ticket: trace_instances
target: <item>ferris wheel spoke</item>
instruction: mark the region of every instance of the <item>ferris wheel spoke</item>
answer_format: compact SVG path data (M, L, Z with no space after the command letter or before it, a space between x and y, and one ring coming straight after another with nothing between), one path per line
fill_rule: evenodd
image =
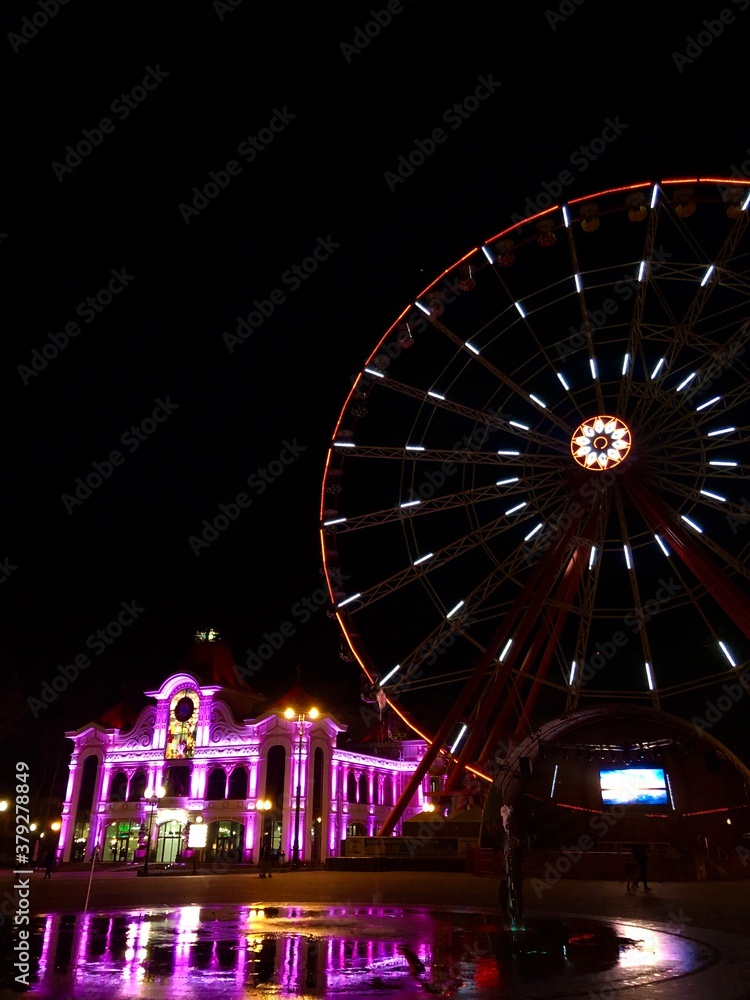
M663 492L670 493L678 498L700 504L705 508L722 514L728 523L745 523L750 521L750 508L744 505L733 502L723 495L708 488L703 488L696 490L681 483L674 479L667 479L654 477L652 481L661 488Z
M348 612L353 615L417 580L428 582L431 575L442 569L452 561L481 546L486 548L489 542L509 532L519 532L519 527L525 522L538 521L539 515L535 508L525 513L519 513L511 520L508 512L484 525L474 527L470 532L442 549L427 553L422 553L408 566L376 584L358 593L355 601L352 597L345 598L343 604L353 603ZM512 504L510 509L514 514L517 507L510 499L505 502ZM496 571L500 568L500 562L493 556ZM519 533L519 555L523 556L521 539ZM440 599L434 594L438 605ZM532 536L527 534L523 541Z
M516 429L509 426L507 416L488 410L479 410L473 407L466 406L448 398L443 392L439 392L435 389L423 389L394 379L387 375L383 375L377 382L378 388L387 389L431 406L438 410L458 415L465 418L476 426L484 426L496 429L502 429L514 434Z
M703 259L693 264L684 265L680 270L680 276L695 283L695 290L691 301L674 330L674 336L659 362L663 375L677 367L679 357L682 351L688 348L694 351L695 341L695 331L709 303L714 296L717 289L721 287L725 269L748 227L748 214L744 213L735 222L731 230L713 261L707 260L704 254ZM674 271L673 264L666 272Z
M547 346L537 332L535 324L521 303L512 294L495 260L492 265L492 269L509 302L519 314L521 323L525 328L531 342L535 347L539 356L543 361L548 370L559 380L565 392L573 407L577 406L575 398L560 371L559 363L555 362Z
M633 542L628 527L623 504L622 494L618 490L615 494L615 504L623 545L623 553L635 609L643 607L635 566ZM645 627L638 630L643 658L643 667L647 684L654 708L660 708L659 692L657 688L653 654L651 649L648 631Z
M750 339L750 323L746 323L739 334L734 334L720 345L711 344L704 354L700 364L695 364L678 369L675 378L676 383L672 388L675 394L683 393L681 401L685 404L690 404L698 423L706 423L715 418L712 413L712 407L720 402L725 413L745 404L750 396L750 388L747 383L729 390L724 396L716 382L722 373L733 366L744 349L745 340ZM669 414L662 414L661 418L653 422L650 429L653 434L661 430L669 423ZM649 413L644 413L640 416L645 419Z
M352 616L413 582L427 578L433 573L479 546L486 546L489 541L516 525L508 523L507 516L503 516L473 530L444 548L420 557L409 566L393 574L386 579L360 592L355 599L350 597L339 603L339 608L351 602L355 605L348 610Z
M645 242L642 259L638 267L637 280L628 332L627 349L623 356L621 367L621 377L617 402L617 412L624 412L626 402L629 398L632 390L634 367L632 360L638 355L648 284L648 278L654 263L654 252L658 215L652 212L648 217Z
M378 343L342 409L327 462L321 506L325 571L336 614L353 655L400 716L441 753L460 722L469 727L453 760L452 787L499 738L520 737L554 701L572 712L600 698L655 708L736 676L748 659L742 636L750 640L750 495L746 491L750 366L744 357L750 337L750 201L725 196L733 182L695 180L630 186L581 199L497 234L447 269L413 302L426 316L427 334L415 337L406 309ZM397 702L450 690L452 705L433 737L425 737ZM601 652L617 629L631 647L615 665ZM461 293L446 298L435 285L449 275ZM394 345L416 349L395 366ZM403 801L383 826L391 833ZM354 594L358 560L364 592Z
M497 451L462 450L444 450L428 448L421 445L391 446L361 446L353 443L346 446L346 458L384 459L402 461L409 459L413 461L466 465L491 465L496 467L500 465ZM547 461L550 466L555 465L555 460L551 459ZM557 460L557 467L561 463Z
M497 501L500 496L497 485L492 485L465 490L427 499L418 499L407 501L396 506L353 516L339 517L338 512L327 521L322 522L324 527L329 527L338 534L375 527L418 517L446 510L465 508L469 504Z
M589 364L594 385L594 389L597 405L600 413L607 413L601 384L598 375L598 369L595 349L588 309L586 303L586 295L581 277L577 250L573 228L569 226L566 229L568 241L568 248L570 253L573 269L573 276L577 292L582 320L581 332L584 336Z
M745 667L747 663L740 663L736 669L731 669L721 673L705 674L695 678L688 679L664 689L662 693L665 698L681 695L710 687L714 687L723 681L737 681L737 672Z
M469 348L465 341L439 320L432 318L431 323L452 342L457 346L467 351L470 360L479 365L492 374L499 384L510 390L516 398L532 408L540 415L567 432L568 428L566 422L560 419L556 414L507 374L503 372L473 344ZM554 451L560 450L561 446L560 441L548 435L530 428L526 433L533 440L550 448ZM506 418L509 424L514 417Z

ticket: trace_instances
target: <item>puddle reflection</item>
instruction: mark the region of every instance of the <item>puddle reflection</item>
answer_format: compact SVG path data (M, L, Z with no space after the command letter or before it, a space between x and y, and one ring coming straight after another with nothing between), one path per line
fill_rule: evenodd
M114 1000L167 997L173 1000L232 1000L256 993L276 997L397 996L403 998L429 993L444 996L488 997L521 996L532 983L534 996L556 996L561 988L582 985L582 978L601 985L611 977L627 977L629 984L652 982L699 968L705 957L694 943L651 931L580 921L565 925L558 921L531 922L524 932L505 931L495 915L379 907L186 907L107 914L52 915L35 920L31 996L43 1000Z

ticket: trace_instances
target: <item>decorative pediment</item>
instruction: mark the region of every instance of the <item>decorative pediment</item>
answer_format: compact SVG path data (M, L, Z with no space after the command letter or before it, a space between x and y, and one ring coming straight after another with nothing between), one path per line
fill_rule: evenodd
M222 689L218 685L203 685L198 678L188 672L179 672L166 679L159 689L145 692L146 696L156 698L159 702L168 700L181 687L190 687L204 695L211 695Z
M234 745L247 743L254 736L249 727L239 727L232 717L231 711L223 702L214 702L211 712L209 740L210 744Z
M156 722L156 709L152 706L143 710L131 731L120 739L120 747L128 749L142 749L150 747L152 744L154 730Z

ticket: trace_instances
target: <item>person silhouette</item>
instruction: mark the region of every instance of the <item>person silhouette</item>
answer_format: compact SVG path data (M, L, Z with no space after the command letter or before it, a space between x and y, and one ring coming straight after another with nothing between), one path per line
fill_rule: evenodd
M269 833L265 833L262 844L261 843L259 858L260 873L259 878L272 877L271 869L272 863L272 851Z
M631 845L631 852L638 866L638 873L636 878L632 882L633 887L637 888L640 882L642 882L644 891L648 892L652 891L648 884L648 854L644 845L638 844Z

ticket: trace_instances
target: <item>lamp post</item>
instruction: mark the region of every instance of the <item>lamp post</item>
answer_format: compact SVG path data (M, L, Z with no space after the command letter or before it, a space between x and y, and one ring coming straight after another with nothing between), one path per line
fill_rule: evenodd
M272 807L272 802L267 799L258 799L255 806L259 816L258 858L258 865L261 866L262 862L261 855L264 849L264 839L266 834L267 820L267 815ZM270 851L273 845L269 843L268 850Z
M141 874L145 877L149 875L149 865L150 843L153 820L159 801L165 794L165 789L161 786L152 790L152 794L147 797L147 801L151 806L151 811L149 815L149 820L146 844L146 853L143 868Z
M318 718L319 714L318 709L314 707L305 712L300 712L288 707L284 713L285 717L290 720L297 716L299 737L295 816L295 829L291 867L294 871L299 869L299 855L300 849L299 840L301 797L301 777L303 740L305 719L308 717L313 720Z

